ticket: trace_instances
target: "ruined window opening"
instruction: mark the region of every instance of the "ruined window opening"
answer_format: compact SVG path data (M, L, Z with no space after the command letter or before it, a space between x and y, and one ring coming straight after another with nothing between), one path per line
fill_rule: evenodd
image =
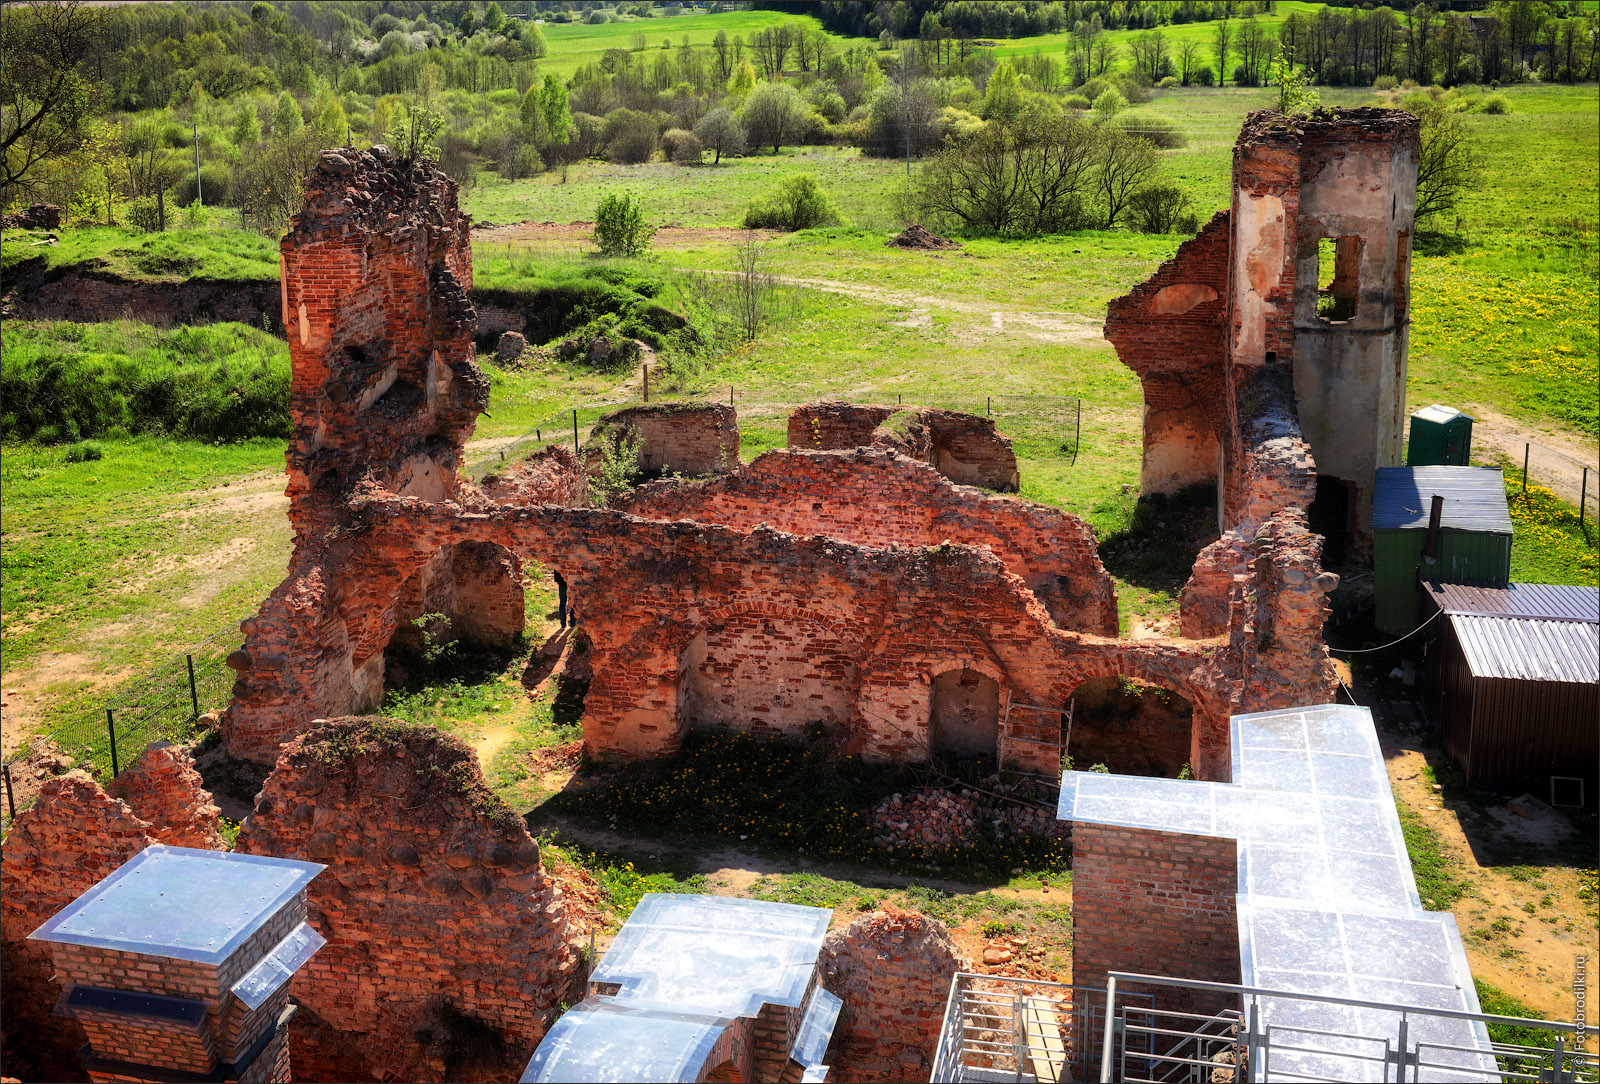
M939 674L930 688L929 748L931 755L961 758L984 758L998 762L1000 700L998 682L982 672L968 669L958 669Z
M1190 766L1193 729L1193 706L1187 699L1168 689L1124 676L1085 680L1071 695L1072 713L1070 733L1064 736L1073 768L1084 772L1101 765L1116 774L1179 779Z
M1356 315L1359 295L1359 270L1362 240L1355 236L1325 237L1318 240L1317 301L1318 316L1325 322L1335 323L1348 321Z
M1341 567L1345 560L1347 535L1352 503L1351 485L1333 476L1318 475L1315 496L1307 511L1309 530L1324 537L1322 563L1325 568Z

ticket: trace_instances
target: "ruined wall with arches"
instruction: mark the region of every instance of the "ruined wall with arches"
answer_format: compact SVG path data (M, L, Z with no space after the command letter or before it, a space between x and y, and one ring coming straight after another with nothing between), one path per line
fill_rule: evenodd
M714 481L649 485L610 508L588 508L584 471L571 453L551 451L473 485L458 468L488 387L473 361L468 222L456 209L454 185L431 167L349 149L325 154L312 174L306 207L284 240L284 303L295 373L288 472L295 546L288 577L244 626L245 644L229 660L239 674L222 729L230 753L266 764L316 720L370 711L392 678L386 651L421 615L439 611L470 635L510 636L521 623L520 568L534 561L563 575L594 654L582 725L589 753L630 757L672 754L696 725L791 736L820 725L847 751L878 760L920 760L936 754L977 755L1049 775L1058 769L1071 693L1086 681L1124 676L1172 691L1193 706L1189 759L1200 777L1227 777L1227 717L1238 710L1324 700L1333 686L1319 627L1328 581L1316 575L1316 542L1298 511L1277 512L1240 537L1238 566L1220 586L1216 619L1202 636L1164 640L1119 640L1115 595L1086 524L1055 509L958 485L896 449L773 452ZM1253 680L1251 666L1272 671L1270 689Z

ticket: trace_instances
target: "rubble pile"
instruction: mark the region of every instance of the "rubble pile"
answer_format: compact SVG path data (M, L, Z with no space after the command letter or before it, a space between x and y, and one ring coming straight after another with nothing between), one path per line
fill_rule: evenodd
M908 794L896 793L885 799L872 813L872 826L876 845L890 852L908 846L941 851L965 844L976 826L1000 838L1028 834L1044 836L1056 832L1060 825L1047 803L1034 804L1029 783L1004 784L995 779L990 791L928 787ZM1019 793L1015 803L1000 796L1008 792Z

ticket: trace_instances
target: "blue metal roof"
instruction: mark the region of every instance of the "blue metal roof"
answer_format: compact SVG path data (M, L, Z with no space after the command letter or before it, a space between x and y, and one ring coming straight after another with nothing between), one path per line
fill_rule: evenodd
M1448 529L1488 533L1512 534L1513 530L1501 470L1497 467L1421 466L1377 469L1373 498L1372 526L1374 530L1393 529L1427 529L1432 495L1444 497L1441 526Z

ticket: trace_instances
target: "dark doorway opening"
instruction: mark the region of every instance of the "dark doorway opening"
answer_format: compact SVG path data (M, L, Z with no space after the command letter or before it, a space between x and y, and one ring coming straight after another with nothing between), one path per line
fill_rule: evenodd
M997 761L999 732L999 691L997 681L978 671L961 669L938 675L933 681L930 700L930 751L935 755L947 755L962 758L984 757Z
M1318 475L1316 495L1308 510L1308 524L1311 531L1325 538L1321 564L1325 567L1334 568L1344 565L1347 529L1349 521L1350 489L1346 483L1334 477Z

